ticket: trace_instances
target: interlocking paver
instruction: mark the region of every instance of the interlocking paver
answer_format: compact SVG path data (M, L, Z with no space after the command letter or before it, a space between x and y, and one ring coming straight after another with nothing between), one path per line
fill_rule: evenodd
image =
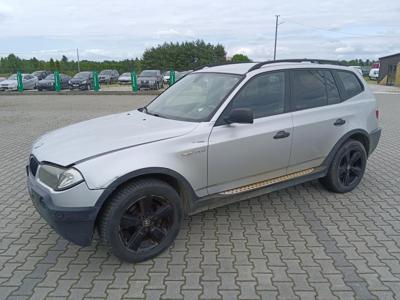
M0 96L0 299L66 299L144 299L315 299L400 299L400 155L400 95L378 95L383 133L379 147L369 160L365 176L359 188L348 194L335 194L327 192L315 181L185 218L182 229L172 247L153 260L138 264L122 263L112 256L99 244L97 234L92 245L86 248L78 247L58 236L35 211L26 191L24 168L32 141L45 132L75 122L110 113L124 111L141 106L152 99L148 96Z

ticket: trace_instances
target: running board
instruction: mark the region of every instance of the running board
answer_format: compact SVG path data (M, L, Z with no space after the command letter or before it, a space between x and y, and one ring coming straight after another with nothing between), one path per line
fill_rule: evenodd
M267 180L262 181L247 185L232 189L219 193L221 195L234 195L239 193L246 192L264 187L275 184L285 181L294 179L298 177L304 176L310 174L314 171L314 168L310 168L305 170L278 177Z

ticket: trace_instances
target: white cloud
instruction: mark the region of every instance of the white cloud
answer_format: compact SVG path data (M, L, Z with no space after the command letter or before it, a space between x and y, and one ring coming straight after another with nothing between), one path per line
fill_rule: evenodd
M359 1L341 0L319 0L287 1L255 0L251 1L213 0L194 1L188 0L175 0L167 4L161 0L147 1L140 3L140 10L136 1L123 0L113 3L94 0L68 0L59 2L55 5L54 0L0 0L0 21L2 32L0 36L0 56L6 53L14 52L26 57L37 56L43 58L64 54L73 55L78 47L82 55L98 60L111 58L140 57L145 49L164 42L203 39L207 42L223 44L230 56L236 53L244 53L254 60L271 59L273 54L275 14L280 14L284 23L279 26L278 35L278 58L298 57L337 58L373 58L400 51L400 39L396 38L400 35L400 2L391 0L364 0L361 5Z

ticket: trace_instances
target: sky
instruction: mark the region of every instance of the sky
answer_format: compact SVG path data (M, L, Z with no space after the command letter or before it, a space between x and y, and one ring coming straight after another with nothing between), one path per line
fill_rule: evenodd
M355 0L351 1L337 0L274 1L266 0L201 0L138 1L120 0L116 1L86 0L79 1L73 0L56 1L52 0L0 0L0 56L6 56L11 52L22 58L59 59L65 54L69 59L76 60L76 48L79 48L80 58L100 61L110 59L140 58L144 50L165 42L179 42L200 39L213 44L223 44L229 57L237 53L245 54L255 61L268 60L273 58L275 26L275 15L280 15L278 30L277 59L292 58L356 59L376 59L382 56L400 52L400 0Z

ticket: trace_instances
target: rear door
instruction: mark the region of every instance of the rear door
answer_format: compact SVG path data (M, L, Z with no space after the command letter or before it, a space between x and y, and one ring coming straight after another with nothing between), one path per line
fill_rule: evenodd
M321 165L323 161L337 142L348 130L348 120L351 118L352 110L347 109L346 104L343 104L338 83L338 79L335 75L334 71L321 69L295 69L291 71L291 109L293 112L293 141L288 173L291 173L317 167Z
M288 73L283 71L260 74L254 77L241 89L222 114L218 120L223 120L232 108L251 108L254 113L254 124L226 124L222 121L217 122L212 131L209 138L208 159L208 190L209 194L217 193L231 189L241 187L261 181L285 175L288 166L291 144L292 122L291 113L287 112L288 80ZM279 136L279 132L287 133Z

